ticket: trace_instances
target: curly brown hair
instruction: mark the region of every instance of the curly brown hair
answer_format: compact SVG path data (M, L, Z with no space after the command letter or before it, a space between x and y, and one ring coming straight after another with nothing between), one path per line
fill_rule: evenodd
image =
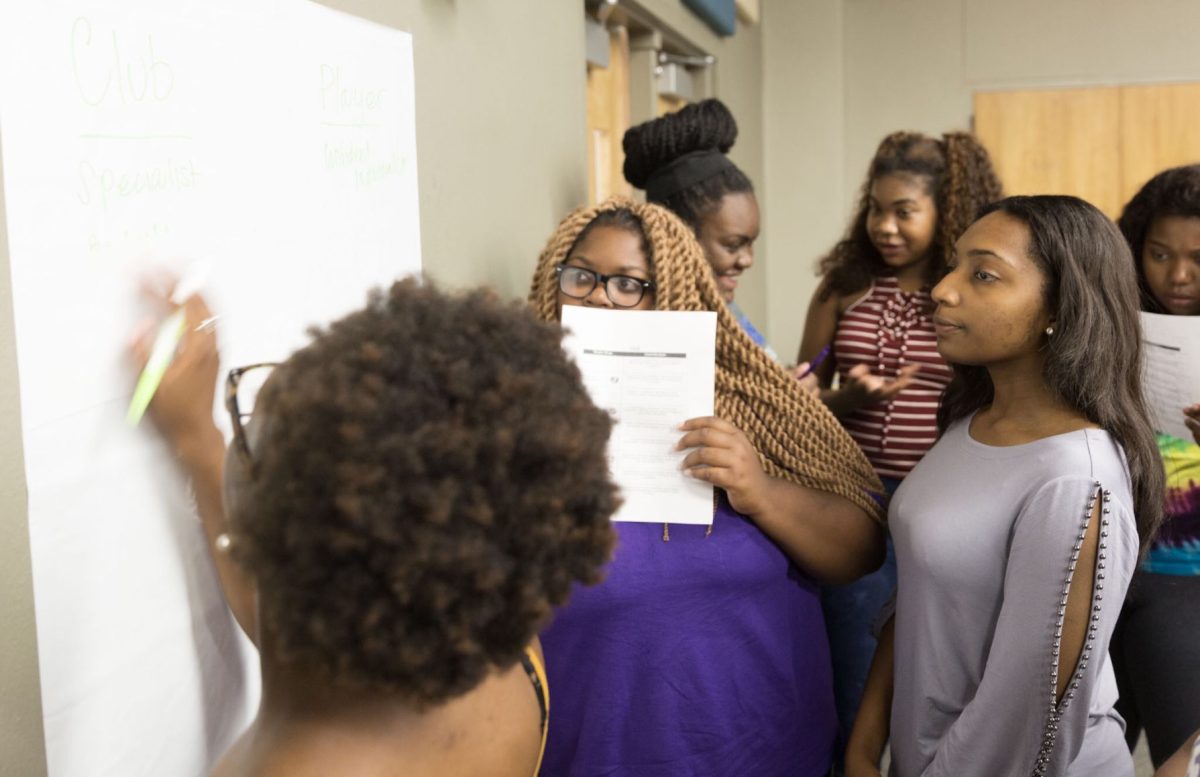
M1200 165L1188 165L1165 170L1152 177L1125 206L1117 223L1131 250L1140 290L1143 310L1160 313L1166 312L1150 291L1146 281L1142 258L1147 233L1155 219L1168 216L1200 217Z
M933 260L929 267L929 282L940 278L955 241L975 219L981 208L1002 197L1002 187L986 150L972 134L964 132L946 133L939 139L912 132L896 132L884 138L872 159L861 193L858 207L845 236L819 263L819 272L827 278L822 288L826 299L830 293L851 294L868 287L874 278L892 272L871 241L867 226L871 187L878 178L892 174L916 175L925 182L927 192L932 194L937 211L937 226L930 250Z
M531 284L529 303L543 321L555 321L558 313L558 286L555 267L563 261L585 232L600 220L631 231L640 224L638 232L651 248L646 257L651 264L656 287L655 309L682 311L713 311L717 312L715 395L716 414L741 429L753 444L768 475L844 497L881 522L884 518L879 503L871 496L882 494L882 487L871 465L828 408L818 399L806 393L792 377L749 338L721 298L699 243L684 222L666 207L614 197L598 205L577 209L562 221L541 254Z
M410 279L371 293L366 307L312 333L313 341L276 368L259 396L253 464L231 520L235 557L257 580L261 614L279 658L340 684L386 690L421 706L439 703L474 688L491 669L513 666L555 606L565 602L573 582L597 583L614 542L610 519L619 502L605 459L611 419L589 400L578 371L562 350L560 329L537 321L524 306L482 291L451 296Z

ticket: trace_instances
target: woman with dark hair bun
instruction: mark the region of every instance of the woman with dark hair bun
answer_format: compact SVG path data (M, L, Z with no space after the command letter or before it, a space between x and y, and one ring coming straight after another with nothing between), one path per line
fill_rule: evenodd
M1156 438L1167 480L1164 524L1134 579L1113 639L1112 654L1120 695L1117 708L1127 722L1126 739L1132 749L1144 730L1153 762L1160 766L1200 724L1200 563L1200 403L1186 409L1184 422L1190 427L1192 440L1159 433ZM1130 246L1142 296L1143 311L1168 315L1200 316L1200 164L1169 169L1151 178L1127 204L1118 223ZM1200 386L1195 386L1192 399L1200 401Z
M714 274L720 294L751 339L774 356L765 339L734 302L739 277L754 264L753 246L760 232L760 210L751 181L727 156L738 136L737 123L729 109L718 99L707 99L627 130L623 139L625 179L634 186L646 190L647 201L670 209L692 229Z
M898 488L888 511L898 564L895 610L884 626L845 760L849 777L879 777L878 760L891 733L891 777L1009 776L1014 777L1133 777L1133 762L1124 740L1108 646L1140 550L1149 546L1161 517L1163 475L1141 388L1142 349L1135 277L1127 245L1114 225L1094 207L1072 196L1011 197L988 207L957 242L944 276L932 291L938 351L955 369L938 415L941 437Z
M302 777L306 775L457 774L499 777L536 776L548 728L549 700L537 632L575 583L596 583L614 542L610 519L618 502L605 455L611 420L589 400L578 371L562 351L560 328L536 321L525 309L484 292L451 296L409 280L372 294L365 307L313 333L312 341L278 365L258 364L230 371L225 394L234 436L227 450L212 413L219 359L208 309L197 296L186 302L187 334L149 409L191 481L226 599L239 622L259 648L264 691L257 719L218 765L214 777ZM138 346L144 361L150 343Z

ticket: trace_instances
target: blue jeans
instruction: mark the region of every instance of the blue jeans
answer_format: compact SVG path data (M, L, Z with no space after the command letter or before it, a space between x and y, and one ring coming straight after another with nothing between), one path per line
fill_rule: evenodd
M835 755L835 775L842 775L845 749L862 696L877 642L872 632L872 623L895 589L897 577L894 549L890 537L887 541L886 559L880 569L852 583L841 586L825 586L822 591L822 602L831 651L835 701L839 723L839 732ZM888 496L893 494L901 481L893 478L881 478Z

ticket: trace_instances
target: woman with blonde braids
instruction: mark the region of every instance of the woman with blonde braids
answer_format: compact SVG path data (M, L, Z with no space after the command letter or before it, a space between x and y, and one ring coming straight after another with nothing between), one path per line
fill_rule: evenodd
M644 777L755 775L815 777L829 773L836 727L828 650L818 596L818 582L848 582L876 568L884 556L878 497L881 487L868 462L831 413L753 343L723 303L701 249L690 229L665 208L618 199L574 212L564 220L540 256L529 299L541 319L558 319L562 305L717 312L716 417L693 419L682 425L686 472L718 487L712 527L617 523L618 546L604 582L593 589L578 587L543 636L555 708L542 775L559 776L634 774Z
M884 138L871 162L858 209L845 236L820 263L824 278L811 302L799 355L803 363L825 352L831 356L816 370L822 397L860 445L891 494L937 438L936 416L940 396L952 378L952 370L937 352L930 289L941 277L955 242L983 206L1001 197L1001 188L986 151L971 134L957 132L934 138L911 132L896 132ZM843 737L850 733L876 644L870 625L896 584L895 558L889 546L888 558L879 571L851 585L827 588L822 594L834 663L835 692ZM838 388L832 388L833 376L839 376Z

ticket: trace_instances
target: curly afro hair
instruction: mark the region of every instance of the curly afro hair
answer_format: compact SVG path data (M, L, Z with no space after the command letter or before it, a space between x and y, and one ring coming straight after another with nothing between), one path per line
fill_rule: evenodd
M718 99L707 99L687 106L678 111L646 122L626 130L622 143L625 156L623 170L626 180L633 186L643 189L654 173L685 154L715 149L726 155L736 142L738 131L737 122L727 107ZM752 183L742 171L731 163L724 171L660 201L650 200L671 210L695 231L699 231L701 219L715 209L726 194L753 192Z
M577 369L562 350L560 327L538 321L526 308L483 291L451 296L409 280L370 294L367 307L313 333L313 341L277 367L260 394L253 463L231 519L235 558L257 578L261 616L279 659L343 685L388 690L421 707L439 703L473 689L491 669L511 667L575 582L597 583L614 542L610 519L619 502L605 456L612 420L589 400Z
M1179 216L1184 217L1200 217L1200 164L1172 168L1159 173L1149 180L1126 205L1117 223L1130 247L1139 283L1144 310L1161 313L1165 311L1151 293L1146 282L1142 261L1144 245L1147 234L1154 220L1161 217Z
M912 132L896 132L885 137L877 149L861 191L857 209L845 236L819 263L819 272L827 279L822 287L824 299L831 293L850 294L867 288L875 278L892 272L871 241L867 226L871 186L881 177L898 174L914 176L922 180L935 201L937 220L927 281L934 282L940 278L956 241L977 216L980 209L1002 197L1002 188L987 151L973 135L963 132L946 133L939 139Z

